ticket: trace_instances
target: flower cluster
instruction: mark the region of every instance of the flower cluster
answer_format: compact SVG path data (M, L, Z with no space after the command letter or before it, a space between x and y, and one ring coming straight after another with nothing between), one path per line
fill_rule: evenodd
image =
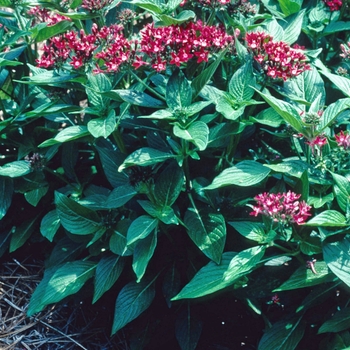
M249 48L253 54L255 59L270 78L275 79L282 79L285 81L290 78L297 76L306 70L310 70L310 66L306 62L306 57L299 47L293 48L284 42L274 42L271 36L263 32L251 32L246 34L245 39Z
M350 51L349 46L350 48L350 42L348 42L347 45L341 44L340 43L340 48L342 52L340 55L340 57L344 58L345 60L349 60L350 58Z
M261 214L270 217L274 222L278 222L283 224L292 223L296 223L299 225L304 223L308 216L311 216L310 211L311 207L307 205L305 201L299 201L300 195L293 192L289 191L286 193L277 193L277 194L265 192L254 197L254 198L257 203L257 205L253 207L253 211L249 214L255 216Z
M83 0L82 3L81 7L91 12L97 12L101 10L112 3L112 0Z
M350 148L350 136L349 134L345 134L342 130L338 135L335 135L336 141L339 147L343 147L346 150Z
M330 11L337 11L341 8L342 4L342 1L340 0L324 0L324 3L329 7Z
M315 147L317 146L320 151L322 147L327 144L327 139L326 137L322 135L319 135L314 138L307 141L304 143L308 144L312 151L312 154L316 153L315 152Z
M33 18L32 26L33 25L40 23L45 23L49 26L55 25L55 24L64 20L71 21L70 18L67 17L56 13L40 6L36 6L32 8L26 13Z
M197 58L197 63L207 62L210 54L220 50L228 46L233 40L232 36L228 35L224 30L215 26L210 26L203 24L200 20L195 23L191 22L183 26L179 25L172 25L165 27L159 27L155 28L153 24L148 24L141 32L142 37L140 51L150 57L152 67L158 71L164 71L167 64L179 66L193 58Z
M92 26L92 34L85 34L84 31L77 32L71 31L59 36L51 38L48 44L43 47L44 53L41 58L37 60L38 66L46 68L53 67L60 67L69 60L70 65L75 69L79 69L86 63L92 59L94 54L96 59L97 71L101 71L102 66L109 72L118 70L120 65L128 60L130 53L130 45L122 33L123 26L115 25L108 27L102 27L99 31L96 24ZM98 48L99 52L95 54Z

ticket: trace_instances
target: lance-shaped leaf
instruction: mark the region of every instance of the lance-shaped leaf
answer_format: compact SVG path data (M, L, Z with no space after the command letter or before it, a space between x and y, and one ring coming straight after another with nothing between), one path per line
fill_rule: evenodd
M271 230L270 232L266 233L264 227L265 226L261 223L252 222L248 221L238 221L234 222L227 222L236 229L240 234L248 239L258 242L259 244L271 242L275 237L277 232Z
M35 228L36 221L38 217L39 216L37 216L32 219L24 222L18 227L15 228L11 236L10 246L9 250L11 254L13 252L22 246L29 238L33 232Z
M123 269L124 265L124 260L120 256L112 255L110 256L106 256L101 259L97 265L96 270L94 281L94 295L92 303L94 303L107 291L111 288L119 277Z
M318 334L329 332L340 332L350 328L350 308L348 307L338 311L328 320L324 323L323 323L318 332Z
M166 93L166 100L168 107L174 110L182 110L186 107L190 106L192 99L192 92L191 87L189 83L185 77L182 71L176 70L169 79L167 84Z
M240 253L228 252L223 253L221 261L219 265L212 261L198 271L194 277L172 300L188 299L201 297L213 293L231 285L238 279L252 271L260 260L264 254L265 247L261 246L258 246L241 251Z
M265 94L255 89L272 108L289 124L299 133L303 133L303 124L302 124L300 116L297 110L290 104L284 101L278 99L270 95Z
M72 262L68 262L61 266L55 268L51 268L45 271L43 278L34 292L31 298L27 312L27 315L30 316L44 309L47 305L59 302L64 298L79 291L88 279L89 279L94 275L96 264L88 261L76 261Z
M243 187L252 186L257 184L264 180L269 174L271 170L270 169L255 161L246 160L248 161L243 161L232 167L225 170L217 176L209 186L205 187L206 190L209 190L231 185L241 186Z
M238 69L233 75L229 83L229 91L232 97L236 99L237 102L244 101L248 101L253 97L254 93L254 89L252 88L256 84L254 75L253 74L252 63L253 62L249 61Z
M126 203L137 194L137 190L136 192L133 186L127 184L127 185L120 186L114 189L109 195L106 202L106 206L109 208L118 208L122 206Z
M42 218L40 229L41 234L51 242L52 242L55 235L60 226L60 220L56 210L53 210L49 212Z
M119 167L118 170L120 172L126 168L134 165L145 166L152 165L161 162L163 162L169 159L175 158L176 156L170 153L159 151L159 150L147 147L145 147L136 151L129 155Z
M318 262L318 260L315 264L315 269L317 274L313 273L310 269L306 268L306 266L302 266L297 269L287 281L277 288L273 290L273 292L287 290L291 290L300 288L304 288L324 283L334 281L336 278L329 270L325 262L322 261Z
M324 259L331 271L340 279L346 284L350 287L350 238L346 236L343 240L326 244L323 247L323 253Z
M87 125L88 131L96 138L101 137L106 138L110 135L112 134L116 127L116 120L115 111L111 110L106 118L98 118L90 120Z
M158 222L158 219L150 217L151 216L146 215L142 215L135 219L129 227L127 233L127 245L130 245L138 240L146 238L157 226Z
M305 327L301 322L302 317L289 320L282 320L273 324L273 326L265 332L258 345L258 350L287 350L294 350L304 335Z
M331 173L334 180L336 184L336 186L334 186L335 194L336 192L336 197L338 204L343 211L346 212L348 204L350 197L350 184L349 180L345 177L335 173Z
M122 89L120 90L112 90L108 92L105 92L103 95L108 97L112 99L121 99L126 102L131 104L134 105L153 108L160 108L165 106L164 102L160 100L156 99L149 95L143 92L135 90L126 90Z
M350 79L343 77L342 76L330 73L324 70L322 70L321 73L327 77L336 87L338 89L345 95L348 97L350 97Z
M30 162L24 160L22 161L16 161L8 163L2 166L0 166L0 176L4 176L12 178L19 177L27 174L31 172Z
M101 225L101 221L99 216L96 212L81 205L73 200L58 192L55 192L55 202L58 216L59 216L62 226L66 229L71 233L81 235L85 235L94 233L100 229Z
M144 280L139 283L133 282L129 283L123 287L118 296L116 301L114 319L112 329L112 334L114 334L123 327L130 322L136 318L149 307L153 300L155 295L154 281Z
M350 109L350 98L343 98L345 99L340 99L328 106L325 110L320 119L320 124L319 124L317 129L321 132L322 131L329 126L335 121L339 114L348 109Z
M283 22L281 24L284 30L284 34L283 41L291 45L295 43L300 35L305 11L304 9L300 11L300 7L301 3L299 5L299 9L291 16L289 16L285 19L287 23ZM306 71L305 70L304 74L300 74L300 75L304 75ZM287 5L288 6L289 5L285 3L285 5ZM281 1L280 4L281 6Z
M306 226L316 226L343 227L348 226L345 216L339 212L335 210L327 210L317 215L304 224Z
M188 128L184 129L179 126L176 124L173 129L174 135L185 140L189 141L193 143L197 146L200 151L202 151L206 149L208 143L209 129L206 123L205 123L201 121L195 121L195 122L191 124Z
M187 228L188 235L201 251L209 258L219 264L220 262L226 239L226 227L224 217L220 214L212 213L207 210L199 210L196 208L189 208L186 212L184 222Z
M149 262L153 255L157 244L157 232L155 231L149 235L145 238L136 242L134 249L133 256L133 260L132 267L135 273L137 278L137 282L139 283L144 275Z
M176 338L182 350L195 350L201 334L202 330L202 322L191 309L189 303L186 311L180 312L176 321L175 326L175 332Z
M176 162L171 162L163 171L157 179L154 188L154 192L155 198L158 204L165 206L171 206L176 200L181 193L184 182L184 173L181 167L180 168Z
M70 141L74 140L90 135L90 134L86 126L83 126L78 125L74 126L71 126L66 128L61 131L53 138L45 141L38 146L39 147L46 147L61 143Z
M10 206L12 201L12 197L14 188L12 179L8 177L4 177L0 176L0 220L6 215L7 211Z

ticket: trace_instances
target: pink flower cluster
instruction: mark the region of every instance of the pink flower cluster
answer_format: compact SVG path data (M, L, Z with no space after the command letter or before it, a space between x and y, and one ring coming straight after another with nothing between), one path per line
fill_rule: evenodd
M292 223L296 223L299 225L304 223L308 216L311 216L310 211L311 207L307 205L305 201L299 201L300 195L293 192L289 191L286 193L277 193L277 194L265 192L254 197L254 198L257 203L257 205L253 207L253 211L249 214L255 216L261 214L270 217L274 222L278 222L283 224Z
M320 151L322 147L327 144L327 139L326 137L322 135L319 135L314 138L308 141L304 142L309 145L311 149L313 154L314 154L315 148L316 145Z
M96 12L101 10L112 3L112 0L83 0L82 3L81 7L91 12Z
M336 141L339 147L342 147L346 150L350 148L350 136L347 132L346 134L342 131L337 135L335 135Z
M350 58L350 51L349 46L350 48L350 43L349 41L347 45L341 44L340 43L340 48L342 52L340 55L340 57L344 58L345 60L349 60Z
M204 24L200 21L187 23L185 26L177 25L172 25L165 27L159 27L155 28L153 24L148 24L141 32L142 37L141 44L141 51L150 57L152 67L158 71L164 71L167 64L179 66L183 63L188 62L191 58L196 57L197 63L208 62L209 54L220 50L228 46L233 41L233 37L229 35L222 29L215 26L209 26Z
M86 34L82 29L79 34L75 31L71 31L59 36L51 38L48 44L43 46L44 53L41 58L37 60L38 66L46 68L53 67L60 67L69 60L69 63L73 68L78 69L91 60L94 54L96 59L97 71L101 71L101 67L105 67L105 71L117 71L121 63L128 60L130 53L130 44L124 37L122 32L123 26L115 25L108 27L102 27L99 31L95 23L92 28L92 34ZM99 48L100 52L94 53Z
M330 11L337 11L341 8L342 4L342 1L340 0L324 0L324 3L329 7Z
M270 78L275 79L282 79L285 81L290 78L297 76L306 70L310 70L310 66L306 64L306 57L300 48L293 48L284 42L274 42L271 36L263 32L251 32L246 34L245 39L249 48L253 54L255 59Z
M34 25L38 23L45 23L49 26L55 25L55 24L64 20L71 21L71 19L65 16L56 13L40 6L36 6L32 8L26 13L31 17L33 17L34 20L32 25Z

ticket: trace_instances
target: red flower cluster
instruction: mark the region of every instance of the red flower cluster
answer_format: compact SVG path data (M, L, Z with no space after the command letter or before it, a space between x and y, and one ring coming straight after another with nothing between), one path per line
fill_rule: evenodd
M205 25L200 20L195 23L191 22L184 26L178 25L173 25L165 27L159 27L155 28L153 24L148 24L141 32L142 38L141 43L141 51L150 57L152 67L158 71L164 71L167 64L179 66L194 57L198 58L196 63L207 62L210 54L224 48L232 42L233 38L222 29L214 26Z
M271 36L263 32L250 32L252 33L247 33L245 39L249 48L252 52L256 61L257 61L268 76L274 79L282 78L285 81L300 74L306 70L310 69L310 66L306 64L306 57L298 47L298 49L292 48L287 44L283 42L273 42Z
M342 52L340 55L340 57L344 58L345 60L349 60L350 58L350 52L349 45L350 47L350 43L349 41L347 45L341 44L340 43L340 48Z
M95 12L99 11L112 3L112 0L83 0L82 3L81 7L86 9L91 12Z
M107 72L117 71L121 63L128 60L130 53L130 45L122 33L123 26L115 25L108 27L102 27L99 31L95 23L92 28L92 34L85 34L84 31L80 31L80 36L76 31L71 31L59 36L51 38L48 44L43 47L44 53L41 58L37 61L39 67L49 68L50 67L59 67L68 61L73 68L78 69L91 60L96 50L101 50L95 56L96 59L97 71L101 71L101 67L105 67Z
M342 1L340 0L324 0L324 3L329 7L330 11L336 11L340 9L342 5Z
M55 24L64 20L71 21L71 19L65 16L56 13L45 8L43 8L39 6L34 6L36 7L31 8L27 13L29 16L34 18L32 25L34 25L38 23L45 23L49 26L55 25Z
M301 195L290 191L286 193L279 193L275 194L266 192L258 195L254 197L255 201L257 202L257 206L253 206L253 212L250 213L250 215L256 216L260 214L271 217L273 221L278 222L283 224L290 223L296 223L299 225L304 223L308 216L311 216L310 211L311 207L307 205L305 201L298 201Z
M350 136L349 134L345 134L342 130L338 135L335 135L336 141L339 147L343 147L346 150L350 148Z
M315 146L319 146L317 147L321 150L322 147L327 143L327 139L326 137L322 135L319 135L315 137L315 138L305 142L305 143L309 145L311 149L313 154L314 154Z

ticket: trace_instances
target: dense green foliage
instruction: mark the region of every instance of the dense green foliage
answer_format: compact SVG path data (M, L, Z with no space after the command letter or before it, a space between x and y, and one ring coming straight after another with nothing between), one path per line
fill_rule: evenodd
M266 330L257 347L261 350L296 349L305 334L314 333L318 348L333 350L350 348L350 308L347 301L350 284L350 138L348 134L350 102L350 77L348 73L350 22L349 8L340 2L274 0L258 2L212 1L164 2L160 0L102 1L33 1L1 0L0 29L0 253L13 252L30 242L32 249L47 242L46 267L42 280L33 294L27 312L32 315L90 285L92 303L97 302L106 292L114 294L114 318L111 334L127 328L152 305L166 303L174 319L173 331L182 350L195 349L201 335L201 319L191 307L227 295L241 300L255 317L264 319ZM134 349L141 349L157 329L157 319L150 313L144 323L138 323L139 344L133 343ZM304 290L279 320L269 318L265 307L280 309L296 289ZM253 42L261 33L262 41Z

